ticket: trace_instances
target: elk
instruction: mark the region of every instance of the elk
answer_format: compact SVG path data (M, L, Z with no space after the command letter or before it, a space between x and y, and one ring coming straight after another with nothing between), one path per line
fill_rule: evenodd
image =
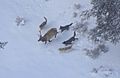
M40 23L39 27L41 31L47 23L47 19L48 18L44 17L45 21L41 24Z
M78 40L78 38L75 38L76 34L74 31L74 35L72 37L62 43L66 45L66 46L72 44L73 41Z
M56 39L56 36L58 32L57 33L57 28L52 28L49 30L48 31L43 37L41 34L41 30L40 33L40 37L38 41L39 42L40 41L45 42L46 45L47 41L51 42L51 38L53 38L55 36Z
M59 28L61 31L62 32L65 30L69 30L70 26L74 23L70 23L70 24L64 26L60 26L60 28Z

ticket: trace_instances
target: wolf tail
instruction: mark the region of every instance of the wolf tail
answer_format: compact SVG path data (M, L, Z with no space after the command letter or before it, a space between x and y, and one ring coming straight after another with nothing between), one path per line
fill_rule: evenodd
M77 36L76 35L76 32L74 30L74 36L73 37Z
M47 18L45 16L44 18L47 23Z
M67 26L70 26L74 23L71 23Z

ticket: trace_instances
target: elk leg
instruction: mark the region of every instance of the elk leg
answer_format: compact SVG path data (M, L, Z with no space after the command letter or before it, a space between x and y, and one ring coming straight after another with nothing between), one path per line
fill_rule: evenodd
M48 40L50 42L53 40Z
M45 41L45 45L47 42L48 41Z
M55 37L56 39L56 35L57 35L56 33Z

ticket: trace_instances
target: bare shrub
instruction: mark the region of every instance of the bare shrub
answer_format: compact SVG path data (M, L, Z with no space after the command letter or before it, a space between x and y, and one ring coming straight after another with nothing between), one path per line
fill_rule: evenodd
M109 48L104 44L100 44L96 47L100 50L98 51L105 53L109 51Z
M109 77L113 75L114 71L114 70L108 67L104 66L101 66L97 68L93 68L91 72L93 74L95 74L99 76L105 77Z
M75 18L79 15L78 14L77 12L73 12L73 18Z
M81 7L82 6L78 3L75 3L74 6L75 9L79 10Z
M81 34L85 34L88 30L88 25L87 27L88 23L89 22L85 22L81 21L82 22L78 22L74 25L76 26L73 26L73 30L76 31Z
M9 42L0 42L0 49L4 49L5 45Z
M86 51L86 55L94 59L98 58L101 54L101 53L105 53L109 51L109 48L104 44L99 44L98 46L92 49L86 49L85 47L84 51Z
M25 25L25 19L23 17L17 16L15 21L17 25L17 26L22 25L22 26Z
M81 12L80 17L80 18L84 20L88 20L93 14L92 15L92 10L90 9L91 10L86 10Z

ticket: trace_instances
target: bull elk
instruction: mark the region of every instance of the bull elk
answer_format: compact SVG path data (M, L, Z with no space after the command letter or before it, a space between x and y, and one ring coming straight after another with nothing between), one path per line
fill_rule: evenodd
M51 42L51 39L55 36L56 39L56 36L58 32L57 33L57 28L52 28L49 30L48 31L43 37L41 34L41 30L40 33L40 37L38 41L39 42L40 41L45 42L46 45L47 41Z

